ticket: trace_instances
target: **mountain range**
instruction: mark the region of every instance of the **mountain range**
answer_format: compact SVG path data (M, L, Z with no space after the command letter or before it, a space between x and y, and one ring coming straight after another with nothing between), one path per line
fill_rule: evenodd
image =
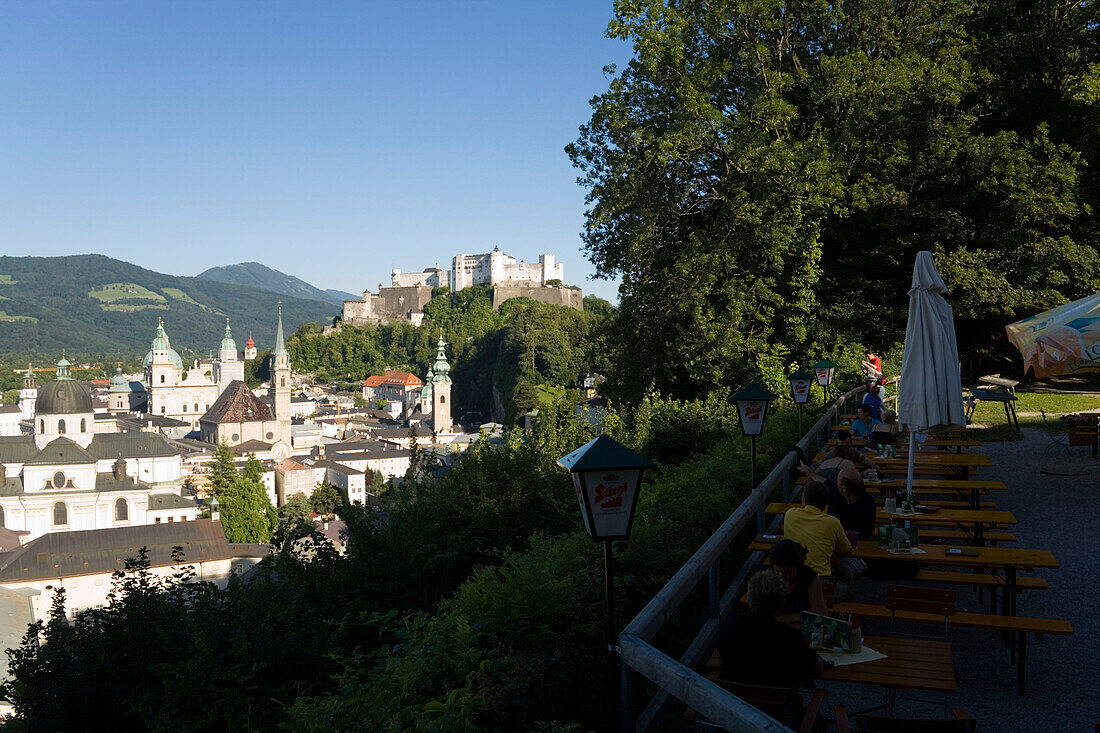
M64 348L70 355L145 352L154 335L158 318L162 320L174 348L206 354L219 346L228 316L239 349L252 333L261 352L274 342L278 301L282 300L283 325L288 335L304 322L328 323L341 311L329 293L322 299L285 294L247 285L226 283L203 277L183 277L160 273L100 255L80 255L60 257L0 257L0 353L58 353Z
M360 296L337 290L322 290L294 276L289 275L256 262L248 262L231 265L211 268L201 273L196 277L223 283L249 286L292 297L317 300L334 304L340 306L344 300L356 299Z

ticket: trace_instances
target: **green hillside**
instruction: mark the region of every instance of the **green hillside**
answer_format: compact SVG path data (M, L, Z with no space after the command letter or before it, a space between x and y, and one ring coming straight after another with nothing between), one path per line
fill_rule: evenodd
M292 297L316 300L341 305L345 298L317 288L294 276L286 274L256 262L248 262L227 266L210 268L196 277L228 284L245 285Z
M250 331L262 350L274 341L277 301L283 300L284 325L290 333L302 322L328 323L339 311L337 306L315 300L283 296L261 289L197 278L167 275L99 255L81 255L64 257L0 257L0 295L3 299L3 311L0 317L0 353L55 353L64 348L70 353L131 353L147 349L159 318L163 318L174 348L204 353L217 348L228 316L241 349Z

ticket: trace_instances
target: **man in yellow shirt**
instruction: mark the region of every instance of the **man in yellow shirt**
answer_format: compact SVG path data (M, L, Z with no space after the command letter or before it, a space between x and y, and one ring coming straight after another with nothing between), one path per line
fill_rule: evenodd
M804 546L808 552L804 563L821 577L833 577L832 558L852 554L852 548L839 519L826 513L829 495L827 486L819 481L810 481L804 488L802 495L802 506L789 509L784 516L783 536Z

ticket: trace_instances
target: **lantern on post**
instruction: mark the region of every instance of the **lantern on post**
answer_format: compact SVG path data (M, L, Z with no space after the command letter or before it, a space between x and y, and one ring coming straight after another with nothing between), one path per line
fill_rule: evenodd
M644 470L656 466L652 462L606 435L601 435L558 460L558 464L569 470L576 490L585 529L594 540L604 541L605 579L608 624L607 629L607 646L612 653L611 690L615 690L619 678L618 661L621 651L618 647L614 608L614 583L612 541L629 538Z
M822 387L823 393L823 400L827 403L827 390L833 380L837 365L826 358L812 365L818 384Z
M760 385L751 384L734 395L732 399L736 402L743 434L750 438L751 448L751 463L752 489L756 489L757 483L756 454L756 438L762 435L764 431L771 402L776 399L776 395Z
M789 375L788 379L790 383L793 402L798 406L799 422L799 435L803 436L803 413L804 405L808 402L811 386L815 379L815 375L802 369L799 369Z

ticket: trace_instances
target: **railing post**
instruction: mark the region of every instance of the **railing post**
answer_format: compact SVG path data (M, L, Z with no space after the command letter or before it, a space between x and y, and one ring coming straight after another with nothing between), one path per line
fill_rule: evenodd
M624 659L620 665L621 670L620 691L620 733L636 733L636 696L637 674Z

